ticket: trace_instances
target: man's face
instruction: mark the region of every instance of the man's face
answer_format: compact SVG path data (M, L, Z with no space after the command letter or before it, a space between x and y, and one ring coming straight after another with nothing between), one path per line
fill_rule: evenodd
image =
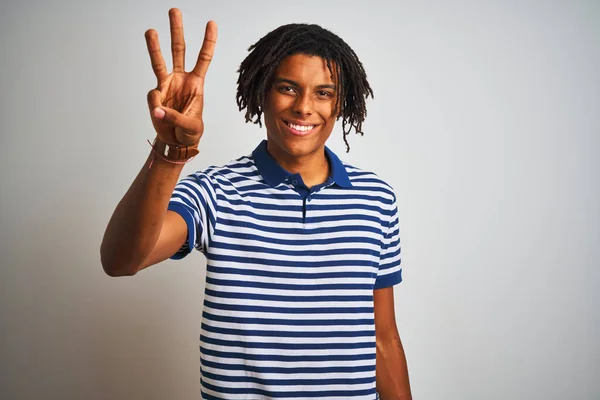
M274 76L273 82L267 93L264 109L264 120L267 131L269 153L282 164L295 163L307 157L324 155L324 146L332 131L336 118L335 108L336 98L336 86L332 79L325 60L319 57L302 54L296 54L283 59Z

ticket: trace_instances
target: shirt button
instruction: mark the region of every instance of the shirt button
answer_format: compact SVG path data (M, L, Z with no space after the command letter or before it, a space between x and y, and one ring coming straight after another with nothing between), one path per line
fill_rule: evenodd
M293 179L292 182L293 185L297 185L298 183L299 182L295 179Z

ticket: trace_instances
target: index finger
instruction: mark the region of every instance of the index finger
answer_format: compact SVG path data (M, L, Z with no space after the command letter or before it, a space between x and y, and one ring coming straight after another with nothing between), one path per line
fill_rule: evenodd
M218 33L218 29L217 25L215 21L209 21L206 26L203 44L198 56L197 62L192 72L202 78L204 78L214 54L214 49L216 44Z
M168 74L164 59L163 59L159 42L158 35L156 31L152 29L146 31L145 35L147 46L148 51L150 56L152 68L158 80L159 84L167 78L169 74Z

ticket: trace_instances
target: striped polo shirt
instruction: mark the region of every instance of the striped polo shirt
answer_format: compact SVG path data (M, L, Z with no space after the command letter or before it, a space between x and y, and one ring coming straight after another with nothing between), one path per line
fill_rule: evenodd
M373 290L391 286L401 282L399 227L395 195L391 187L375 175L341 162L333 152L326 148L331 174L327 182L309 189L305 186L300 175L287 172L270 156L264 140L251 154L219 167L212 167L184 178L176 186L168 208L185 218L189 235L184 245L172 258L184 258L194 246L206 256L207 266L200 341L201 392L204 399L376 399L376 350L373 299Z

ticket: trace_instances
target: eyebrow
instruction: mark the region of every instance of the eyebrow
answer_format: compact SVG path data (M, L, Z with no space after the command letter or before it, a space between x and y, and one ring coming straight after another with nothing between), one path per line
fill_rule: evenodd
M279 77L277 77L274 81L274 83L287 83L293 86L299 87L300 85L296 82L290 79ZM319 85L315 88L320 89L330 89L335 91L337 89L335 85L333 84L321 84L323 85Z

